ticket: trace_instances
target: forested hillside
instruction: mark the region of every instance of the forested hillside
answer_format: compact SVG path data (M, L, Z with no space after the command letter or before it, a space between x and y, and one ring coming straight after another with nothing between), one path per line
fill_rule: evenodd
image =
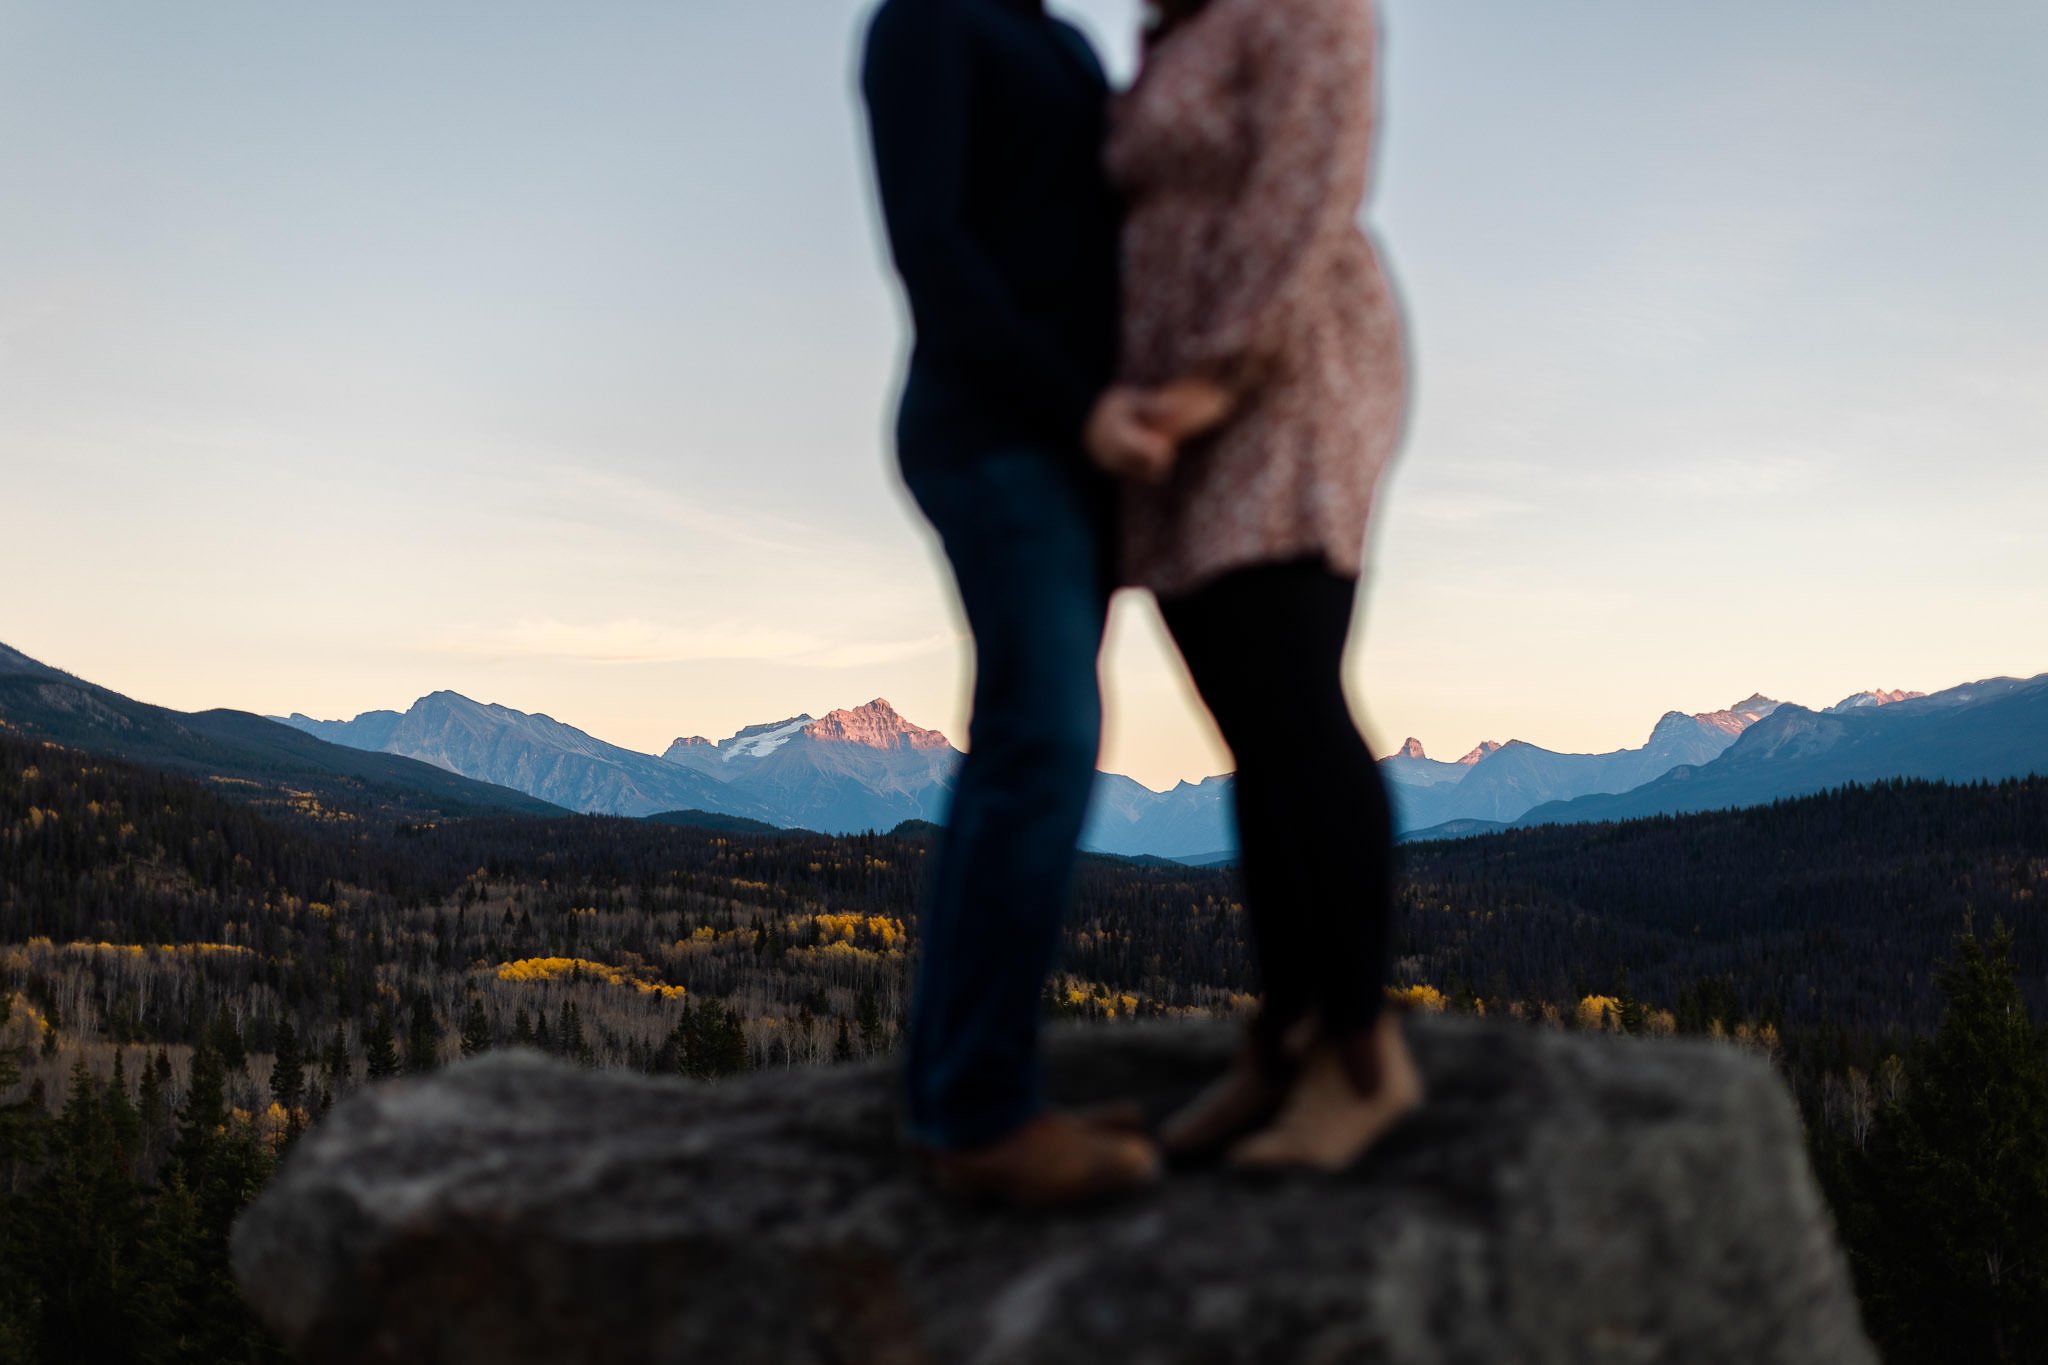
M1469 984L1483 995L1557 999L1629 981L1640 996L1670 1003L1701 981L1726 981L1745 1012L1795 1025L1870 1035L1932 1028L1940 1005L1931 967L1973 910L1982 926L2003 913L2014 929L2025 997L2037 1014L2048 1013L2048 920L2036 902L2048 887L2048 779L1960 787L1917 781L1893 782L1739 810L1590 826L1547 826L1403 848L1410 904L1403 940L1429 979Z
M221 709L186 714L141 702L59 671L0 644L0 727L25 737L51 741L95 753L118 756L238 788L241 796L274 809L332 809L364 813L395 811L455 815L494 811L537 815L559 813L558 808L520 792L472 780L433 765L391 754L368 754L319 741L285 725L244 712Z
M332 1102L373 1079L519 1041L593 1064L706 1077L889 1052L901 1027L926 838L750 833L598 817L426 819L234 800L228 787L81 754L0 729L0 1296L0 1359L260 1359L270 1353L225 1279L224 1233L285 1146ZM2042 1018L2047 954L2037 902L2048 879L2048 782L1960 788L1892 783L1748 811L1594 828L1559 827L1408 849L1396 989L1415 1005L1510 1015L1541 1026L1718 1036L1774 1057L1799 1096L1883 1323L1900 1344L1927 1325L1929 1281L1899 1279L1887 1208L1926 1183L1894 1160L1914 1077L1942 1064L1926 1043L1958 983L1933 971L1967 921L2007 923L1986 967ZM1233 872L1087 859L1048 1011L1101 1018L1243 1011L1254 988ZM2001 1284L2039 1285L2043 1267L2012 1251ZM2040 1038L2023 1019L2011 1056L2039 1058ZM1991 1300L1994 1326L2043 1299ZM2010 1151L2029 1151L2024 1104Z

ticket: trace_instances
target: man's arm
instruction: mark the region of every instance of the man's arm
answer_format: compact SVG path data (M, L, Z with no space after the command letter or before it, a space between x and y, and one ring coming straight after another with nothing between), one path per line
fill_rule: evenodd
M964 220L971 55L962 19L949 0L893 0L879 11L869 33L862 73L880 196L892 251L919 326L939 337L989 404L1077 443L1098 392L1054 337L1020 310L1013 292L966 229Z

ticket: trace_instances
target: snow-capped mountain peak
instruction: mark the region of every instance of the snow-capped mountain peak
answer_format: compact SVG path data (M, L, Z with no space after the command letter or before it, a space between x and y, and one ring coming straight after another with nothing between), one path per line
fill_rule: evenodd
M1504 746L1499 742L1488 740L1482 741L1456 762L1465 766L1475 765Z
M728 765L748 766L747 762L779 754L793 744L847 746L893 754L921 753L950 754L953 747L943 733L915 725L900 715L886 699L877 698L860 707L834 710L816 718L807 713L782 720L750 725L714 745L697 736L674 741L661 757L718 774L729 771Z
M1731 736L1737 735L1779 707L1781 703L1757 692L1721 711L1693 714L1692 719Z
M947 809L959 755L941 733L908 723L887 701L878 698L862 706L748 726L714 746L677 742L662 756L667 762L704 773L737 795L777 806L781 824L830 832L888 829L907 819L940 821Z
M1415 759L1424 759L1428 757L1420 740L1411 736L1406 739L1404 743L1397 752L1397 756Z
M950 741L939 731L916 726L901 716L886 699L877 698L858 708L835 710L801 728L806 739L828 742L849 743L882 750L921 750L950 748Z
M1870 707L1880 707L1903 701L1921 698L1928 694L1920 691L1894 690L1888 691L1880 688L1854 694L1827 708L1827 712L1839 712Z

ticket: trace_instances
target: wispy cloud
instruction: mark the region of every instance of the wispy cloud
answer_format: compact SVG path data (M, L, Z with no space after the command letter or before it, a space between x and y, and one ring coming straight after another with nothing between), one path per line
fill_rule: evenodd
M756 509L726 509L681 494L675 487L660 485L613 469L555 464L537 469L552 515L583 524L617 529L622 523L654 523L665 528L717 539L731 545L789 555L815 554L821 538L815 529Z
M954 636L939 634L897 640L835 641L814 633L754 622L722 621L680 626L631 618L589 623L528 619L505 624L470 624L454 626L419 644L423 652L492 659L533 658L607 665L666 664L720 660L762 661L817 668L862 667L936 652L954 645Z
M958 646L960 637L953 634L936 634L912 639L843 644L826 648L791 661L802 665L823 668L851 668L868 667L943 651Z

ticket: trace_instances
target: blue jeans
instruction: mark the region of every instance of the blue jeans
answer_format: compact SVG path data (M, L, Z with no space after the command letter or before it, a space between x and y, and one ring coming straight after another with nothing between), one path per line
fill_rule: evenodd
M911 1137L934 1147L956 1149L984 1146L1019 1128L1044 1107L1038 1040L1043 988L1055 957L1098 755L1102 717L1097 665L1112 584L1106 551L1107 497L1075 456L1029 449L992 454L952 467L907 472L910 491L943 540L974 643L976 671L968 745L934 863L921 922L921 957L911 1011L905 1076Z

